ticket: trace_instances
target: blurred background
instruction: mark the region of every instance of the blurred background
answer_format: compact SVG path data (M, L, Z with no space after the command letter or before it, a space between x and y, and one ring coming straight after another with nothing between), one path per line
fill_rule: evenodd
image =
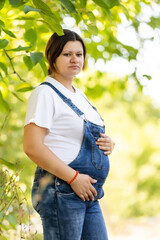
M32 0L1 0L0 6L0 146L0 239L9 240L27 239L42 240L42 228L38 214L32 209L30 195L36 165L23 154L23 127L25 116L27 100L32 90L44 80L47 74L47 63L44 55L45 45L54 31L62 35L62 28L67 28L76 31L84 38L87 48L87 65L85 70L76 77L74 85L83 90L91 102L97 108L104 119L106 127L106 132L116 143L114 151L110 157L110 173L104 187L105 195L100 201L104 214L110 240L160 240L160 226L160 156L160 79L160 1L146 0L142 1L116 0L112 1L86 0L67 1L57 0Z

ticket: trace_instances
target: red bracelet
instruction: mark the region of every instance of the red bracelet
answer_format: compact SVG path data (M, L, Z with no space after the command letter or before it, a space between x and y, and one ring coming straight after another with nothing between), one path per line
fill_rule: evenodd
M67 184L71 184L75 179L78 175L79 172L77 170L76 173L74 177L69 181L68 180Z

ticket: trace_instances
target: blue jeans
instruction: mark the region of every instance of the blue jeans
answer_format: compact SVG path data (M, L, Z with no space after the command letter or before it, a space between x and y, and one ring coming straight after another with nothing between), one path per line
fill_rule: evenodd
M98 200L96 199L93 201L82 201L72 190L68 184L61 180L52 179L52 182L46 186L39 187L41 186L39 184L40 181L35 180L32 191L33 200L41 196L42 196L42 200L38 200L38 203L33 201L33 205L37 212L40 214L42 222L43 228L44 240L103 240L107 240L107 232L105 224ZM98 191L99 186L97 184L93 184ZM99 198L101 193L99 191L98 194L96 198ZM46 174L43 178L44 182L45 177L48 178ZM45 188L43 192L43 187Z
M108 156L104 155L102 150L99 149L95 142L99 136L100 132L103 133L105 132L104 126L100 126L92 123L84 119L84 134L81 148L76 158L68 165L72 168L97 180L97 182L93 185L97 191L97 195L93 201L83 201L75 194L70 186L66 182L47 172L39 167L36 168L35 178L32 190L32 200L33 206L40 216L42 220L43 228L44 240L108 240L107 233L102 213L99 204L98 200L104 196L103 185L108 175L109 169L109 161ZM57 89L53 88L62 99L81 117L83 114L72 102L60 93Z

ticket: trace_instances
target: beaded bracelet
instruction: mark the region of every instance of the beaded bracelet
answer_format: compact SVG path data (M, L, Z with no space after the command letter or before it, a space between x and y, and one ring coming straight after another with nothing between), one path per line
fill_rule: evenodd
M79 172L77 170L76 173L74 177L69 181L68 180L67 184L71 184L75 179L78 175Z

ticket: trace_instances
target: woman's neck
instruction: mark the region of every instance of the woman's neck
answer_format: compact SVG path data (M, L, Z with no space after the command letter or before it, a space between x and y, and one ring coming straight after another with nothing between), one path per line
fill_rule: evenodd
M73 81L73 77L71 78L67 78L62 76L55 73L52 73L50 76L59 82L65 87L72 92L75 92L75 90L73 86L72 85Z

